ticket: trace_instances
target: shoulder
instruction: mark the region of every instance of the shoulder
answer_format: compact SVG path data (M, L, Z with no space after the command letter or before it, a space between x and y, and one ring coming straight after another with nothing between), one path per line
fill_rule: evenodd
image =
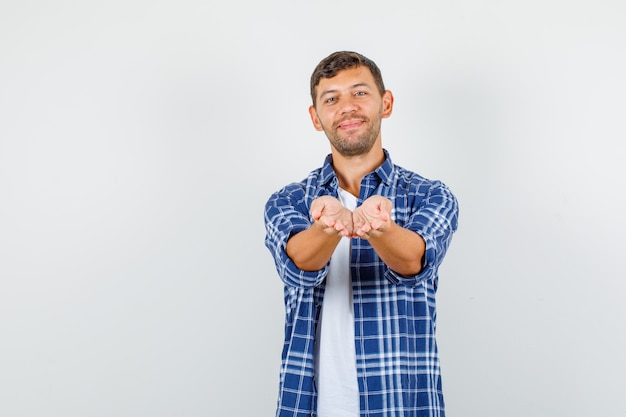
M404 199L409 206L419 207L425 204L443 205L449 207L454 211L458 210L458 203L456 198L451 189L441 180L427 178L415 172L399 166L394 166L394 179L397 197Z
M418 190L423 192L432 188L442 187L447 188L447 187L442 181L425 177L418 173L398 165L394 165L394 179L398 187L417 192Z
M298 204L302 204L310 196L314 194L319 185L321 173L321 167L310 172L305 178L300 181L290 183L271 194L266 205L271 205L280 202L293 205Z

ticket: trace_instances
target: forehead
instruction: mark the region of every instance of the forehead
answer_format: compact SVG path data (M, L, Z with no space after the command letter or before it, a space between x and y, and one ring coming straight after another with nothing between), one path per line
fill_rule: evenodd
M355 86L369 86L373 88L375 87L375 80L369 68L362 66L346 69L339 71L333 78L321 78L317 87L317 93L318 97L330 91L338 91L352 88Z

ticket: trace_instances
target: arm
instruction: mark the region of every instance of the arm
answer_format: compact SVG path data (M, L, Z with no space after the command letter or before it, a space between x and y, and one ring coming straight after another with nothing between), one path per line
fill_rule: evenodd
M376 195L367 199L353 213L354 225L354 237L359 237L368 241L381 259L388 267L400 275L411 276L418 274L422 268L422 261L425 251L425 242L419 234L397 225L391 218L392 205L391 201L381 196Z
M309 228L290 237L287 243L286 250L287 254L297 267L305 271L314 271L322 269L329 261L337 245L342 237L348 237L352 235L352 213L341 204L335 197L323 196L314 200L311 205L311 212L314 222Z

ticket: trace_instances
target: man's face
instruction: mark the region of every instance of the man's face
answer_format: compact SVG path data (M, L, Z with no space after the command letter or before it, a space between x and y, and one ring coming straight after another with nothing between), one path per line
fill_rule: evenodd
M367 67L362 66L340 71L337 75L331 78L322 78L317 87L316 105L308 108L315 128L319 131L324 131L334 149L344 156L349 157L367 154L380 138L381 119L387 117L391 114L393 99L391 92L387 91L381 96L376 86L373 76Z

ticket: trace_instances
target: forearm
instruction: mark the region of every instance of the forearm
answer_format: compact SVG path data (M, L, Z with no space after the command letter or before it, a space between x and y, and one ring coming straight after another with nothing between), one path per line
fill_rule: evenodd
M324 231L316 222L309 228L292 236L287 243L286 250L287 254L297 267L305 271L316 271L324 268L329 261L337 245L342 237L336 234L330 234Z
M394 223L392 223L389 229L384 232L373 233L369 236L368 241L381 259L388 267L400 275L411 276L418 274L422 268L422 261L425 251L425 243L420 235L410 230L404 228Z

